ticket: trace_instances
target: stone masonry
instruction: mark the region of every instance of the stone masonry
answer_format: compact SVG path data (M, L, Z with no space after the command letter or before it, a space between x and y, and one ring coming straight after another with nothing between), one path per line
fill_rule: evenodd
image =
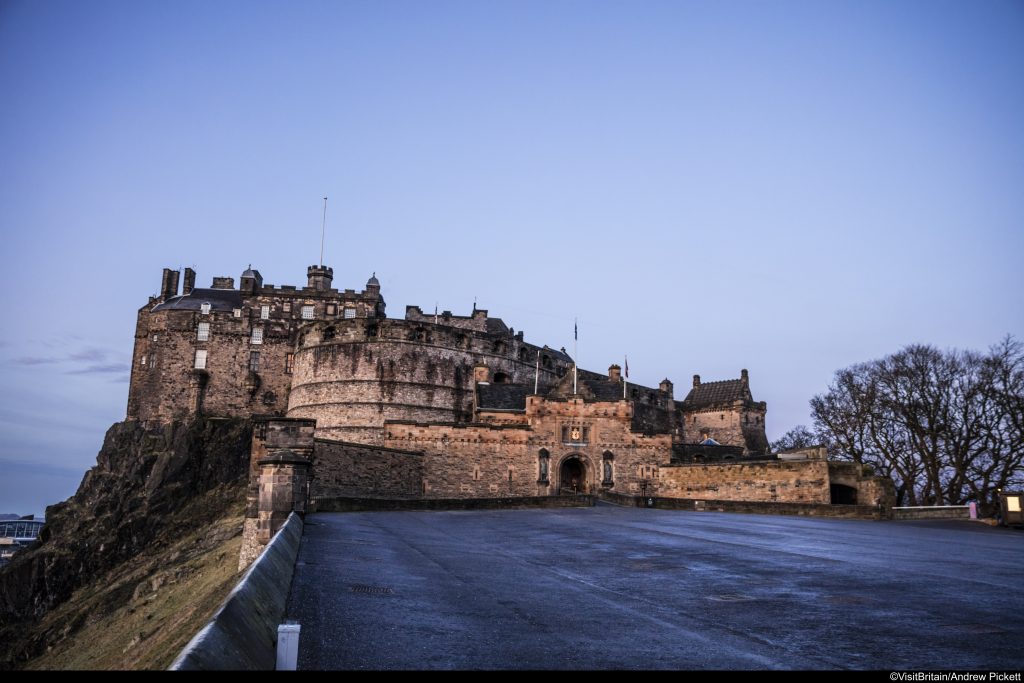
M765 428L766 403L753 400L747 369L738 378L704 383L697 374L684 400L675 400L673 383L667 377L655 388L627 382L617 364L602 374L575 367L565 350L526 342L524 334L476 307L467 317L408 306L402 319L387 318L379 280L372 275L362 290L333 288L334 269L310 265L305 287L267 285L251 266L238 278L214 277L210 288L195 288L195 272L163 270L160 292L138 311L127 418L144 422L167 422L199 415L255 418L242 561L246 565L292 511L324 498L499 498L589 494L816 505L887 504L892 485L848 464L790 454L783 460L769 452Z

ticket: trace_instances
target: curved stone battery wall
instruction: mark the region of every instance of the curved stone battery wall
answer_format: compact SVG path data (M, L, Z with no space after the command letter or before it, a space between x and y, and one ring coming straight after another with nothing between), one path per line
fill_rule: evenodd
M317 437L360 443L383 445L386 420L409 420L427 422L468 422L472 417L474 368L484 364L492 381L529 382L534 380L538 350L543 360L538 380L542 387L554 382L570 367L562 354L533 346L510 334L494 334L406 320L385 319L376 321L354 320L312 324L301 330L296 350L287 417L317 420Z

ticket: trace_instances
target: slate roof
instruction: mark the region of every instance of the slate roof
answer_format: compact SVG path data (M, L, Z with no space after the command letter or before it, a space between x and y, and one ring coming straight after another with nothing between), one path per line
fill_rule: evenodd
M735 401L752 401L752 396L742 379L735 379L712 382L706 382L692 388L682 403L684 409L697 409L729 404Z
M586 399L602 401L616 401L623 400L623 386L621 382L613 382L606 375L579 368L577 375L577 391ZM646 393L649 401L656 401L660 396L659 390L641 385L630 381L627 388L627 399L642 402L641 396ZM573 378L571 368L551 389L547 394L552 397L567 397L572 395Z
M492 383L488 384L477 384L477 405L479 410L525 410L526 404L526 398L531 392L532 387L524 384Z
M485 331L492 334L508 334L509 330L507 326L501 318L491 318L489 317L485 319Z
M568 354L561 351L544 346L542 352L555 360L560 360L567 363L572 363L572 358Z
M242 308L242 292L231 289L214 289L194 289L189 294L173 297L154 307L152 311L171 310L200 310L203 303L210 303L212 311L231 311L236 308Z

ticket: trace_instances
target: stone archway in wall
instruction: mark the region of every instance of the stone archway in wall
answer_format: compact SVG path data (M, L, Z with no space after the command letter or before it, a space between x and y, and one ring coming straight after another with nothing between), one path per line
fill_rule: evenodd
M834 505L839 504L854 505L858 503L857 489L850 486L839 484L830 484L830 502Z
M590 467L585 458L574 453L563 458L558 469L559 474L558 487L559 493L585 493L589 492Z

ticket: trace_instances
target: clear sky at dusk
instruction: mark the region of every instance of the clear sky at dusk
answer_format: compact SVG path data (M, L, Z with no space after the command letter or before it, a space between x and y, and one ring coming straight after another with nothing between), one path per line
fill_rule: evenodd
M330 195L325 262L335 268L335 286L360 289L375 271L393 318L409 303L468 315L474 300L536 343L572 348L573 317L579 317L581 367L602 371L628 353L631 379L652 386L667 375L682 399L695 372L707 380L734 378L748 367L755 399L767 401L769 439L808 419L808 399L825 389L836 369L917 343L982 350L1008 333L1024 338L1024 6L1020 1L587 2L101 2L0 0L0 286L6 303L0 362L0 512L36 513L71 494L94 459L106 427L124 417L136 311L159 287L161 267L194 266L201 287L217 274L237 277L251 262L269 283L303 285L306 266L319 259L321 196Z

